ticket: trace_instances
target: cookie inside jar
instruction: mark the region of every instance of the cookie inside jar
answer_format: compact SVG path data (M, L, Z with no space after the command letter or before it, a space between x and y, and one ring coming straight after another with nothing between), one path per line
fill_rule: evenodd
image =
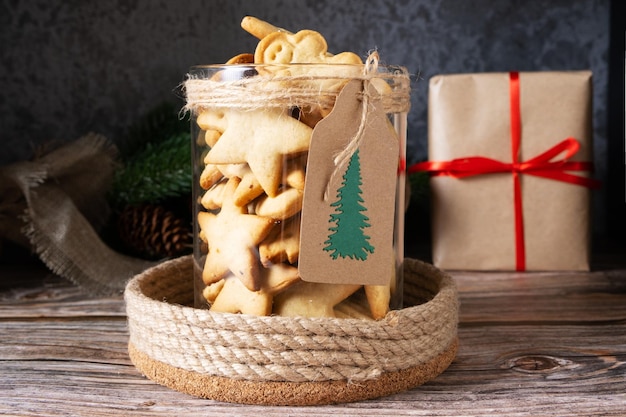
M194 153L194 274L196 307L222 313L342 318L381 319L390 310L402 307L402 292L406 125L410 85L408 73L403 67L380 66L377 54L370 54L364 61L354 52L329 53L325 38L317 31L303 30L293 33L247 16L241 26L259 40L255 51L234 56L225 64L192 67L185 82L186 108L190 113Z

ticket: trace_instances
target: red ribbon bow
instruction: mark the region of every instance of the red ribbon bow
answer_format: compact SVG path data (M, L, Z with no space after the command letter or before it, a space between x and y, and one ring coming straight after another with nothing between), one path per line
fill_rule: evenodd
M478 175L494 173L513 173L515 221L516 257L516 270L525 271L525 248L521 188L519 174L527 174L592 188L598 188L600 184L597 180L572 174L565 171L591 171L594 165L589 162L570 161L569 159L579 151L580 145L576 139L570 137L565 139L543 153L525 162L519 162L519 151L521 139L521 114L520 110L519 73L512 71L509 75L510 85L510 107L511 125L512 163L507 163L484 157L476 156L456 159L449 161L429 161L416 164L411 166L407 172L412 173L422 171L428 171L434 176L450 176L456 178L463 178ZM561 159L554 160L560 154L564 154Z

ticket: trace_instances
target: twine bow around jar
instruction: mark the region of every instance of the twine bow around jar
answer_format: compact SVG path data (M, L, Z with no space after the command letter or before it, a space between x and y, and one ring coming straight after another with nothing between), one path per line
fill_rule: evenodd
M183 89L187 102L183 110L195 113L204 108L233 108L241 110L252 110L270 107L278 107L282 108L316 106L331 108L341 89L336 87L337 83L329 84L321 83L327 80L335 80L341 85L348 81L356 79L371 82L376 79L386 83L391 87L382 93L383 107L388 114L408 112L410 105L410 78L406 68L398 66L379 66L378 53L372 52L364 65L344 64L253 64L198 66L193 68L183 85ZM198 76L204 68L222 69L221 77L203 78ZM336 88L324 89L328 84Z

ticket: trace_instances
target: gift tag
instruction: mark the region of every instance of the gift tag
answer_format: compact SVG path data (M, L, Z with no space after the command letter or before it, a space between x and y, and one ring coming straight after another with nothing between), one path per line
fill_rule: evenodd
M382 107L380 96L374 87L368 82L353 80L346 85L338 96L333 111L314 128L308 158L301 226L299 272L302 279L309 282L369 285L385 285L390 282L395 266L393 243L397 172L398 166L399 140Z

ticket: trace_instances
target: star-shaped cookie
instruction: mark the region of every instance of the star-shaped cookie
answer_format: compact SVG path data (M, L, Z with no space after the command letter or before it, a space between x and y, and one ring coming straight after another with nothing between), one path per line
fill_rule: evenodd
M259 250L261 262L266 267L272 264L283 262L288 262L291 264L296 264L299 256L300 242L300 216L296 216L275 226L265 239L259 246Z
M317 283L301 281L274 297L274 313L281 316L294 317L298 316L311 317L336 317L334 307L361 288L361 285L343 284L337 284Z
M231 271L250 291L256 291L261 288L260 277L260 264L257 246L269 233L275 222L271 219L247 213L247 209L234 204L233 195L241 179L236 177L229 179L223 192L223 205L219 213L202 212L198 213L198 220L201 230L201 234L206 239L209 248L203 271L203 279L206 285L219 281Z
M272 314L273 296L300 280L299 279L297 268L284 264L276 264L268 268L261 268L261 288L257 291L251 291L242 284L240 280L231 275L212 285L216 287L215 291L205 291L205 296L211 305L210 310L216 312L238 313L265 316Z
M219 115L219 119L209 125L223 127L223 134L205 157L205 163L220 164L247 163L264 190L269 196L276 196L283 176L284 160L289 156L304 152L309 149L312 128L290 116L289 112L281 109L268 108L249 111L243 111L232 109L226 109L214 115Z

